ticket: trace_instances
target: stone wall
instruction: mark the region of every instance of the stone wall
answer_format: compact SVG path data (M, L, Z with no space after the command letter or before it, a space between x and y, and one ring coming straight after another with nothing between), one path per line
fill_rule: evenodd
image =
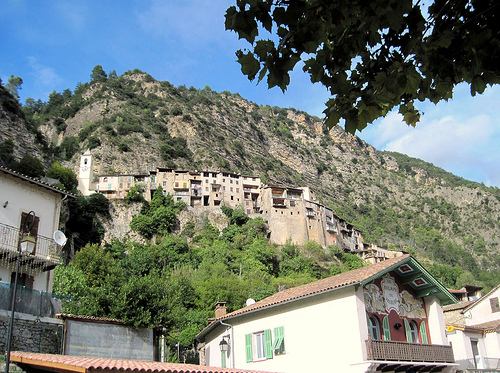
M63 332L64 328L61 320L46 318L36 318L31 315L16 313L15 318L11 346L11 351L20 351L40 353L61 354L62 350ZM6 338L8 330L10 312L0 311L0 351L6 351Z

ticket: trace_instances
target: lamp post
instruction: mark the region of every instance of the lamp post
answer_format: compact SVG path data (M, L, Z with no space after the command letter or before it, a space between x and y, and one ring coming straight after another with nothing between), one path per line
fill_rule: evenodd
M36 245L36 241L34 237L30 236L30 232L34 224L36 215L35 215L34 211L29 211L21 225L21 240L18 248L18 252L16 262L16 270L11 301L11 311L8 328L5 364L5 373L9 373L10 357L12 336L14 320L16 298L17 294L17 286L21 260L22 256L22 253L28 253L28 255L34 254L34 250ZM26 237L23 235L27 233Z

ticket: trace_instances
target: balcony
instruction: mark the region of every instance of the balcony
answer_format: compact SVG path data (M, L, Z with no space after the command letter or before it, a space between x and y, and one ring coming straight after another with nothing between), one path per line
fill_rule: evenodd
M16 303L16 312L28 314L41 317L53 317L58 313L62 313L62 298L69 299L68 297L63 297L41 291L34 290L23 286L17 286ZM0 282L0 309L11 311L11 306L10 302L11 296L11 287L14 285L4 282Z
M500 371L500 358L494 357L490 357L476 356L476 359L461 360L456 362L459 363L461 369L468 373L494 372Z
M283 198L275 198L273 195L273 207L286 207L285 203L285 199Z
M386 361L414 362L435 363L455 363L452 346L443 345L421 344L391 341L374 340L366 340L367 354L367 360Z
M45 237L38 234L36 237L35 255L29 255L23 254L21 260L20 265L25 267L29 271L46 271L51 270L58 265L62 264L62 260L61 256L62 252L61 248L56 244L52 238ZM21 235L20 229L0 223L0 259L8 265L14 265L18 254L19 242Z

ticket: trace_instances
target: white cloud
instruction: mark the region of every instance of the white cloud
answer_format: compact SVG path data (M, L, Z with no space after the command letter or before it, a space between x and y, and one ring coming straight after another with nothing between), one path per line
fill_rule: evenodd
M195 47L202 45L208 42L217 42L220 37L224 32L224 12L226 7L224 2L203 2L195 1L171 2L155 1L146 9L137 15L139 24L142 28L153 36L162 38L169 42L178 41L189 44L182 46L185 48L190 46Z
M62 83L62 80L53 68L45 66L39 63L35 57L29 55L28 60L28 64L34 71L32 74L37 82L44 86L50 87L54 87Z

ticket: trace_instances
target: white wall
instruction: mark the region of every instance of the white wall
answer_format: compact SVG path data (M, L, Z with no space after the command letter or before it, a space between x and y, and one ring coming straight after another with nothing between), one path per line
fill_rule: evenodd
M299 373L311 371L311 367L331 367L331 371L342 372L363 372L366 367L356 365L364 362L364 342L368 336L364 306L362 306L362 294L356 294L353 286L336 291L312 297L260 311L256 314L250 314L228 321L228 323L234 324L234 342L234 359L236 368L293 373ZM245 335L281 326L284 326L285 354L276 356L272 359L256 362L246 363ZM206 345L207 365L214 366L220 366L220 350L218 345L223 334L227 334L226 328L219 327L206 337L207 341L212 340ZM226 367L232 367L232 358L229 354Z
M468 311L472 317L465 319L466 325L470 325L469 326L477 324L500 319L500 312L493 313L491 308L490 299L496 297L500 298L500 287L485 297L482 298Z
M33 210L39 219L38 234L49 238L53 237L53 232L58 229L61 202L63 195L57 193L4 173L0 172L0 223L15 227L20 229L22 223L21 218L23 212L27 213ZM49 292L51 291L52 277L52 271L48 272L38 273L34 275L34 289ZM4 282L10 282L10 273L15 270L15 261L7 268L0 263L0 276ZM10 203L4 208L3 206L7 200Z
M424 298L424 302L428 319L428 324L430 335L430 342L433 344L445 345L449 345L449 343L446 334L446 323L445 323L443 311L438 298L434 296L429 296Z

